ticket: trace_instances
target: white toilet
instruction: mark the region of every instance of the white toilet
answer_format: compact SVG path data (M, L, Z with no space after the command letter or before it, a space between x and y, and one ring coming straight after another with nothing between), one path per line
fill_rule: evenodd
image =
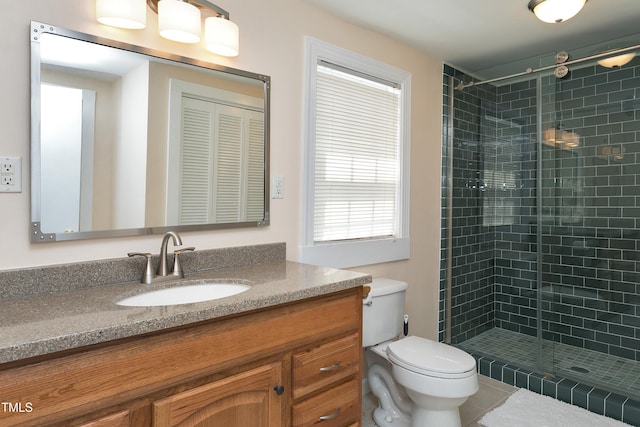
M414 336L403 337L404 307L407 284L396 280L376 278L371 285L371 291L363 301L363 346L367 350L365 354L368 365L368 382L373 394L378 398L379 406L374 412L374 420L379 427L460 427L459 406L479 390L475 359L465 352L449 345Z

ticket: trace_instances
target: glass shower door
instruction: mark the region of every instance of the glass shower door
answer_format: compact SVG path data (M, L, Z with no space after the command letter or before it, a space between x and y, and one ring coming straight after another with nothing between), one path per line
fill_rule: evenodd
M545 342L553 343L554 357L551 365L544 361L545 368L560 375L636 397L640 396L640 287L640 111L640 57L622 66L608 67L594 60L572 65L569 75L561 79L543 77L543 109L541 119L541 241L542 333Z

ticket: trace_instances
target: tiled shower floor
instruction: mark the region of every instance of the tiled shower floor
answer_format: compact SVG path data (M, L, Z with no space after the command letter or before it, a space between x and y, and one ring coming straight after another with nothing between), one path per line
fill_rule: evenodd
M635 361L590 350L544 340L542 344L543 365L546 372L552 373L579 381L609 389L636 399L640 399L640 362ZM538 350L536 337L498 328L493 328L458 345L462 348L487 354L504 361L535 369ZM579 371L583 369L589 370L585 373Z

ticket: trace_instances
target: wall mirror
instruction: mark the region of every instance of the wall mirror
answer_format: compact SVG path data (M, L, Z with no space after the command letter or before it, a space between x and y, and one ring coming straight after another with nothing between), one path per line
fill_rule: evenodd
M270 77L155 51L32 21L31 28L31 242L42 242L163 233L168 230L193 230L269 225L269 111Z

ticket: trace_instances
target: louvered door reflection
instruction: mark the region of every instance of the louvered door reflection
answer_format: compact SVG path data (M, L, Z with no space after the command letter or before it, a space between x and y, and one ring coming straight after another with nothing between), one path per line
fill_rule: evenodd
M183 101L179 197L179 224L190 224L259 221L264 217L264 167L263 130L264 124L261 113L250 110L184 96Z

